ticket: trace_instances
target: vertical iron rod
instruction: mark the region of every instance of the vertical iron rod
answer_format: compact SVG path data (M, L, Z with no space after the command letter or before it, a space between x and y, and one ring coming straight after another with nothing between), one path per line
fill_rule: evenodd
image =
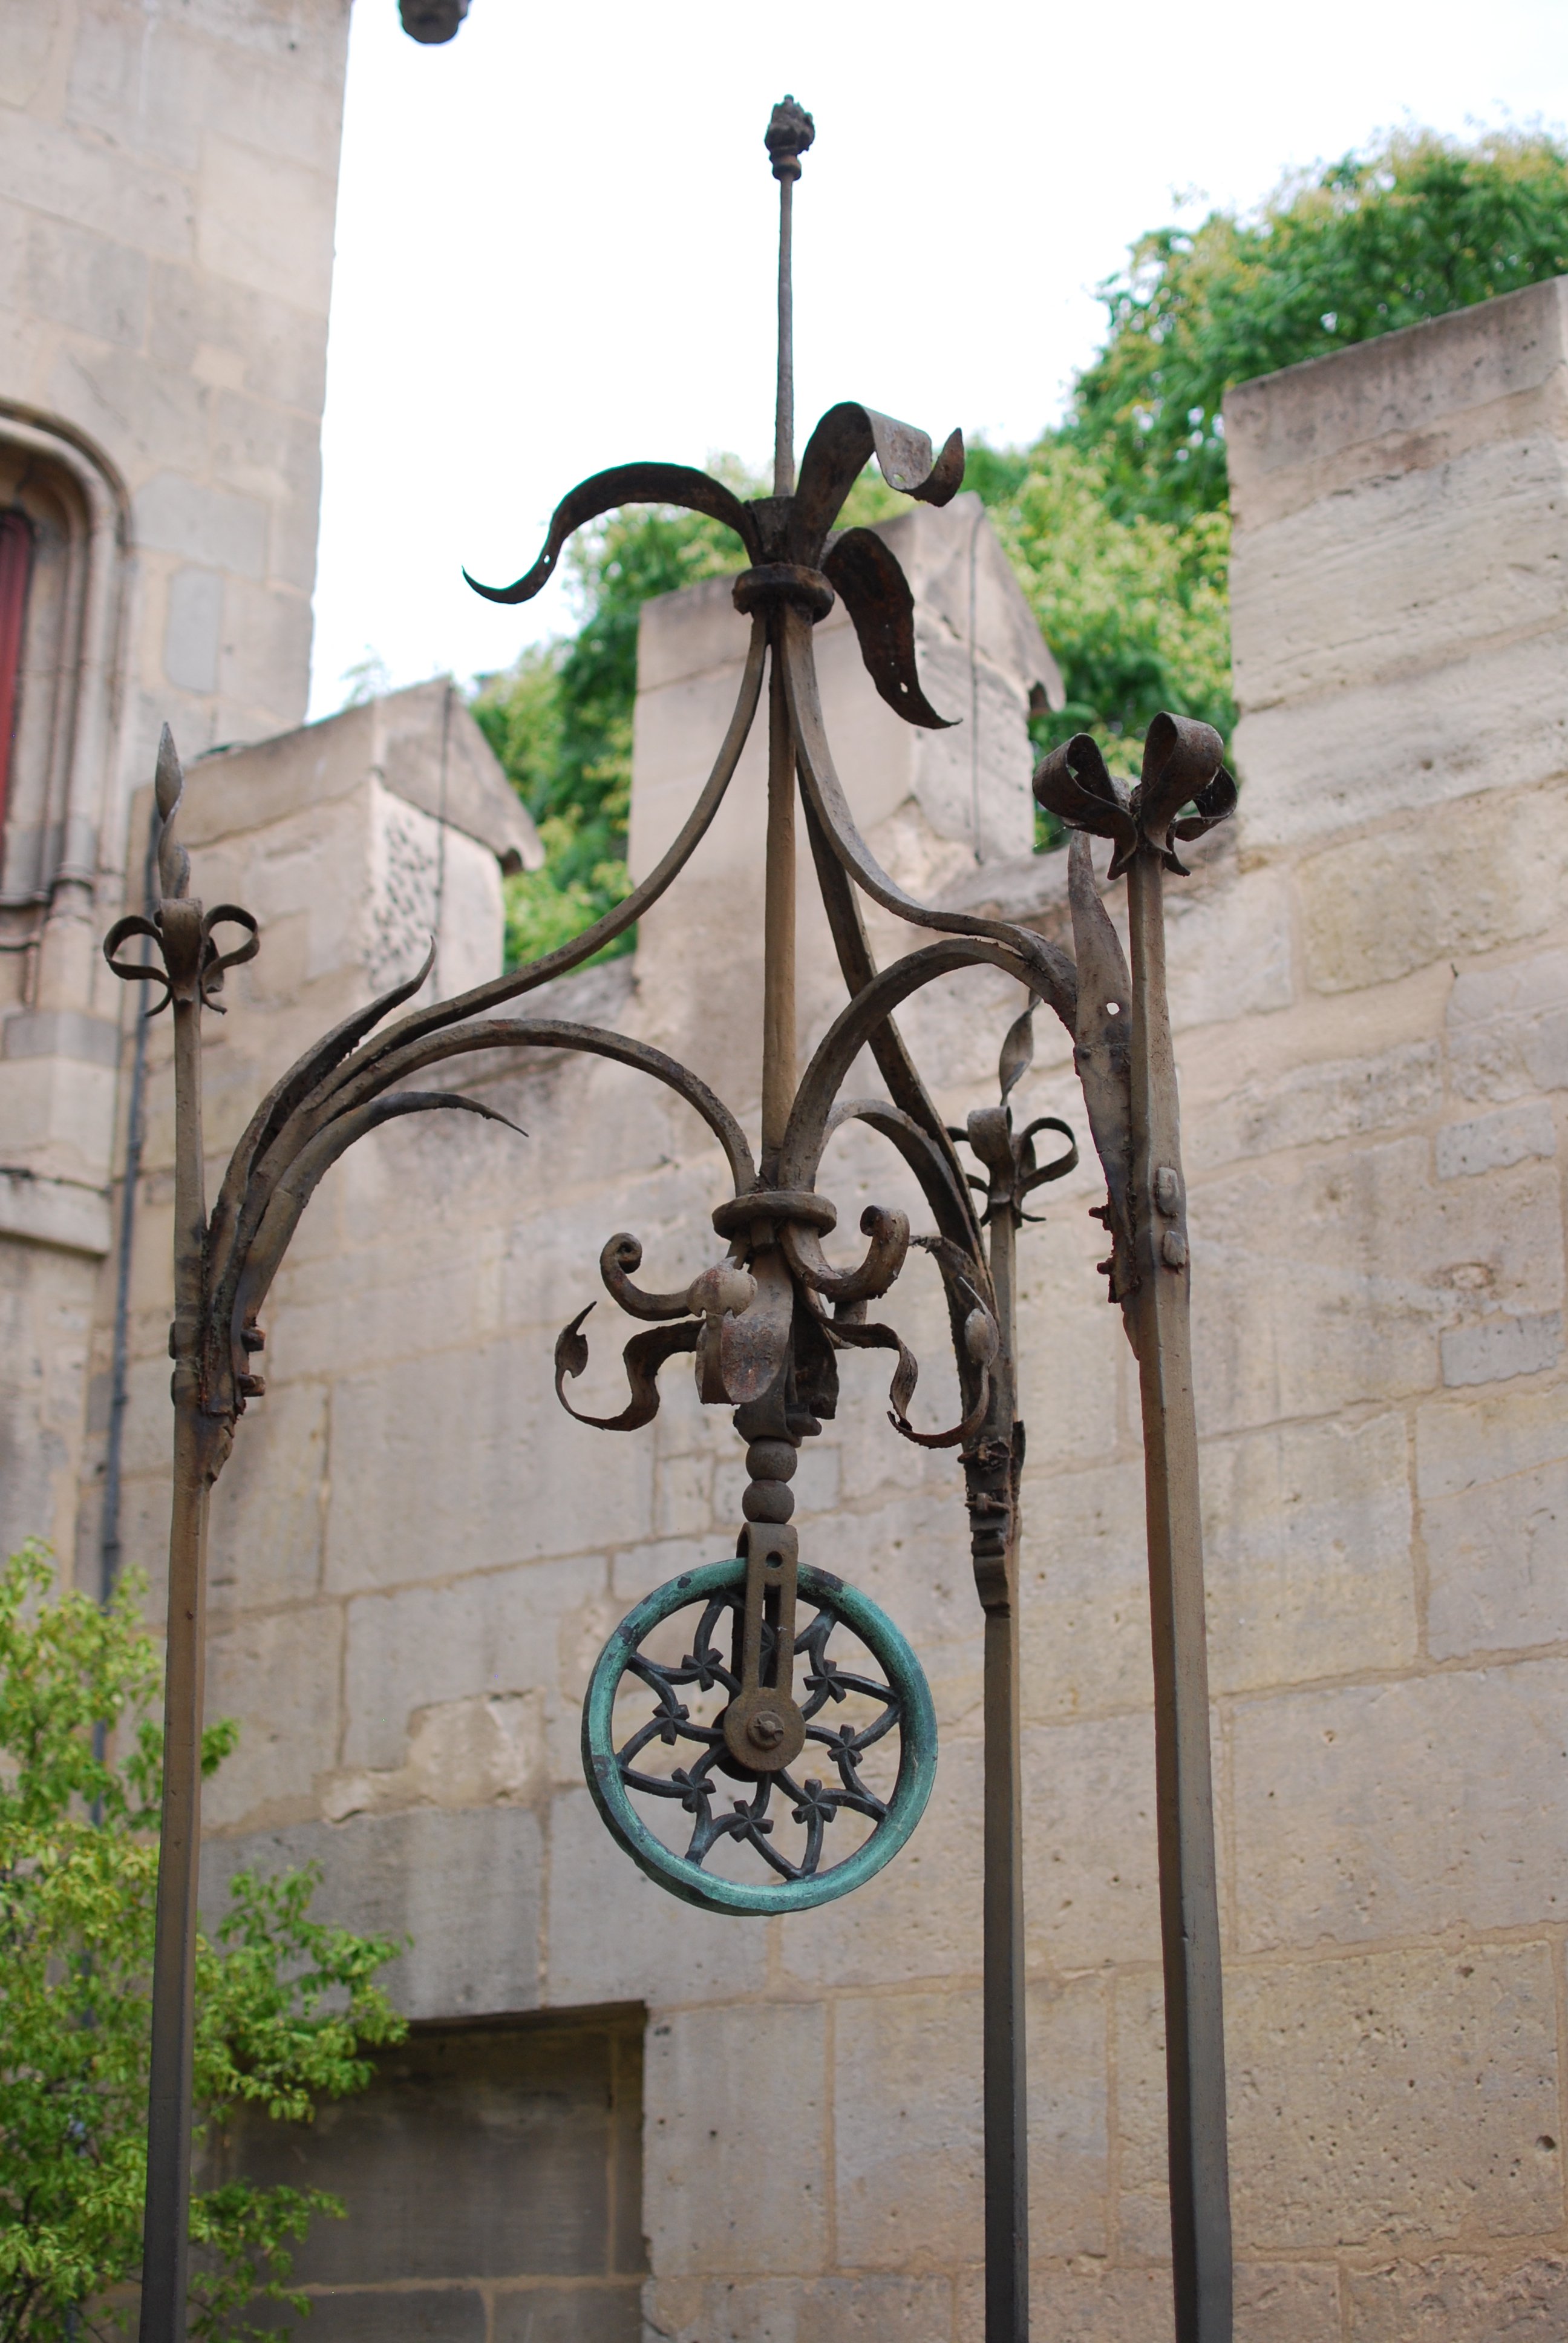
M184 2343L186 2328L194 2032L194 1988L200 1809L200 1750L203 1711L207 1519L216 1428L203 1414L199 1384L201 1311L206 1222L200 1087L200 983L173 999L176 1101L176 1185L175 1452L169 1564L162 1800L153 1996L147 2178L139 2343ZM188 906L165 904L166 917Z
M1020 1810L1020 1685L1014 1609L986 1611L984 1636L984 1864L983 2074L985 2153L985 2343L1030 2343L1026 2041Z
M761 1163L767 1179L783 1139L797 1088L795 743L776 630L769 652L769 783L765 855L763 1048L761 1120Z
M1198 1450L1191 1366L1186 1199L1181 1163L1178 1095L1166 988L1161 866L1156 850L1143 845L1128 873L1131 982L1131 1107L1137 1287L1130 1311L1141 1379L1155 1690L1156 1787L1166 2025L1171 2229L1177 2343L1231 2343L1232 2298L1221 1979L1211 1761Z
M781 613L774 611L769 628L769 790L765 856L763 1053L760 1149L763 1175L769 1179L789 1118L797 1082L795 793L797 750L780 659ZM773 111L765 140L779 191L777 372L774 495L788 498L795 489L792 301L792 187L814 134L809 116L789 96Z
M778 370L777 375L774 495L781 497L792 494L795 488L792 318L792 188L795 171L787 169L779 173L779 227L778 298Z
M983 2061L986 2343L1029 2343L1028 2119L1021 1820L1020 1710L1017 1616L1020 1520L1014 1499L1002 1591L985 1586L983 1694L984 1726ZM1000 1340L997 1369L1006 1383L1005 1428L1012 1419L1017 1225L1011 1199L999 1201L990 1218L990 1260Z

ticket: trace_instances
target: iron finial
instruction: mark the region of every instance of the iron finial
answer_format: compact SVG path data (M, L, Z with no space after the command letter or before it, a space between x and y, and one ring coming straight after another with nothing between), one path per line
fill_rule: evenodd
M798 104L791 94L774 106L765 137L776 179L798 179L800 172L800 157L813 143L816 131L812 116Z
M155 773L155 796L160 824L157 857L163 896L178 900L187 894L190 871L189 857L175 835L174 825L183 793L184 775L171 730L166 723L162 727Z

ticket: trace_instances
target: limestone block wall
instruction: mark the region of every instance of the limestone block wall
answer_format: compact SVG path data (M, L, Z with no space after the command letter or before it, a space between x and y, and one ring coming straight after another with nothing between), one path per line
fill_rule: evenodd
M339 2342L357 2334L396 2343L638 2343L641 2285L642 2014L635 2008L564 2019L538 2012L516 2022L415 2036L378 2061L377 2077L364 2095L322 2106L309 2132L272 2124L263 2110L245 2109L213 2156L217 2173L296 2186L304 2158L318 2186L327 2171L348 2217L317 2224L295 2255L292 2278L317 2288L307 2331Z
M150 13L133 0L15 0L0 61L0 205L7 272L0 287L0 402L13 411L65 425L106 457L127 489L139 586L126 647L130 759L138 771L166 718L193 753L223 740L257 738L297 722L305 710L314 578L322 397L348 0L195 0L178 10Z
M1561 1354L1563 1101L1568 1089L1568 835L1552 646L1563 625L1563 287L1551 286L1249 387L1230 405L1243 810L1171 893L1171 954L1193 1228L1240 2305L1245 2343L1548 2343L1568 2322L1564 2141L1568 1407ZM642 1879L598 1825L579 1776L577 1704L600 1642L637 1596L734 1539L739 1446L675 1369L658 1423L622 1439L569 1423L549 1389L553 1334L595 1293L598 1247L619 1227L643 1238L649 1283L675 1285L705 1262L722 1169L680 1107L614 1067L544 1059L469 1071L528 1137L441 1117L382 1135L334 1172L311 1208L266 1315L268 1396L246 1419L216 1501L210 1701L245 1736L210 1798L209 1904L239 1861L319 1858L325 1908L413 1936L394 1983L428 2017L641 2001L648 2011L643 2215L649 2343L977 2342L980 2335L980 1634L955 1468L895 1441L871 1362L850 1363L844 1408L801 1459L802 1552L869 1590L913 1639L933 1682L943 1743L933 1806L900 1859L846 1903L783 1923L705 1917ZM1096 1272L1098 1183L1086 1166L1022 1241L1023 1409L1030 1429L1023 1605L1035 2336L1050 2343L1158 2343L1170 2334L1149 1664L1135 1378ZM563 1013L663 1035L659 963L740 1031L750 962L683 959L670 901L625 960L555 989ZM1017 989L975 971L931 990L900 1021L952 1120L988 1096ZM140 1553L156 1558L166 1235L151 1210L138 1278ZM297 985L304 935L276 920L215 1051L281 1064L260 987ZM1060 860L934 872L1061 930ZM945 1406L940 1307L915 1267L887 1309L922 1359L921 1423ZM864 1200L906 1201L896 1164L839 1139L823 1173L845 1229ZM890 854L937 855L913 787L889 806L859 753L843 766ZM1046 1029L1022 1105L1081 1121L1065 1034ZM596 1314L586 1405L615 1388L608 1306ZM649 623L699 637L713 615L699 591ZM846 741L864 718L847 671L828 719ZM642 759L676 666L646 676ZM756 1087L738 1042L732 1101ZM257 832L249 869L283 868Z
M9 1544L32 1533L71 1545L95 1295L109 1245L121 998L96 950L125 894L126 799L150 769L160 723L171 720L186 756L298 724L307 689L327 312L348 0L193 0L162 11L131 0L8 0L0 37L0 497L25 508L36 529L0 880L0 1525ZM140 838L131 849L131 891L140 894Z

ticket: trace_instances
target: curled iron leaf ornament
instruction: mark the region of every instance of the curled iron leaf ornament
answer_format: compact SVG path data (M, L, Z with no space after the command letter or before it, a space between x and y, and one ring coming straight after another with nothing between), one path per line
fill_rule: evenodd
M896 558L874 530L855 528L836 536L823 563L823 575L843 601L855 629L864 664L881 698L907 721L929 729L947 729L953 720L939 716L926 699L916 671L913 597Z
M1081 733L1046 757L1037 769L1033 787L1038 802L1073 830L1111 839L1114 850L1109 876L1113 880L1124 874L1141 846L1150 846L1175 875L1191 875L1173 850L1171 839L1191 841L1231 816L1237 806L1236 784L1222 764L1222 742L1214 729L1193 719L1161 713L1152 720L1144 742L1141 779L1130 794L1110 772L1092 736ZM1194 809L1189 816L1181 812L1190 802Z
M580 483L560 500L552 517L544 545L531 568L507 588L486 587L464 570L465 580L476 593L495 603L516 606L532 599L551 578L560 553L576 531L608 513L634 502L676 506L718 520L734 530L753 561L762 558L761 543L751 511L730 489L707 474L685 466L646 462L613 467Z
M595 1304L590 1302L561 1332L555 1346L555 1386L558 1399L573 1420L596 1429L628 1432L639 1429L656 1417L660 1403L657 1378L658 1368L674 1354L695 1350L701 1328L690 1322L656 1328L635 1336L626 1344L623 1354L630 1396L627 1407L615 1416L604 1417L586 1413L574 1407L566 1394L565 1383L584 1373L588 1362L588 1347L580 1329Z
M225 1012L216 996L222 991L225 971L254 959L259 948L258 924L249 911L226 903L206 910L188 900L189 857L176 833L175 816L183 789L183 774L170 729L162 727L155 775L155 798L161 826L157 855L162 900L152 919L136 913L122 918L110 928L102 948L110 969L123 980L160 982L164 995L147 1013L158 1014L176 1001ZM157 958L136 963L117 957L123 946L136 936L151 940ZM220 950L215 931L224 926L239 927L246 940L226 951Z

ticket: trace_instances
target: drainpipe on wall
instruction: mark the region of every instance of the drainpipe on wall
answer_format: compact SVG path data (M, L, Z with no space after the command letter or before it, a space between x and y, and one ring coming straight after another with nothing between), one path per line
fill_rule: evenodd
M139 1002L136 1010L121 1212L116 1249L109 1405L99 1544L99 1601L106 1608L113 1597L121 1565L121 1525L124 1432L128 1401L128 1347L129 1289L140 1167L145 1140L145 1096L147 1018ZM149 918L156 906L156 861L159 820L155 797L149 810L149 826L143 869L143 910Z

